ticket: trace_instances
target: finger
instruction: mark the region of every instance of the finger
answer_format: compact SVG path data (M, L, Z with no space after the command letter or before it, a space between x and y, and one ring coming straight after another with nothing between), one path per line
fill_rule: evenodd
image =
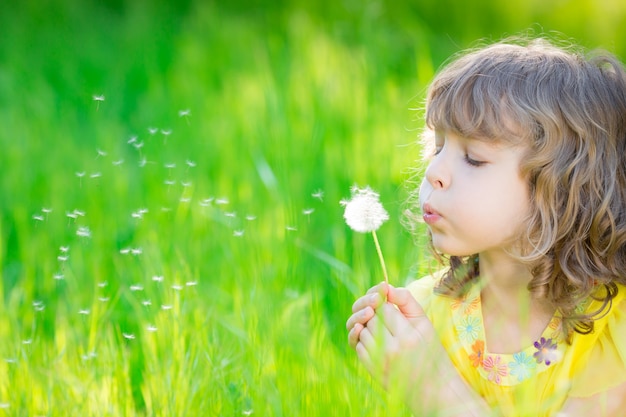
M367 335L371 335L371 337L379 346L385 343L391 339L391 333L387 327L384 319L377 314L365 325L365 330L367 330L366 341L369 342L370 341ZM388 306L394 309L392 305ZM363 337L361 334L361 341ZM366 346L370 345L368 342Z
M369 306L375 309L383 302L386 297L385 296L388 290L387 286L384 282L369 289L365 295L356 300L352 307L352 311L355 312Z
M396 288L390 285L389 286L389 291L387 294L387 301L390 303L395 304L401 313L413 324L415 320L425 317L426 315L423 309L408 290L405 288Z
M384 327L392 337L397 336L401 336L413 330L412 324L408 318L394 305L390 303L385 303L378 311L377 317L380 317L380 321L384 322ZM366 324L369 326L372 320Z
M364 328L363 324L357 323L356 323L353 328L349 331L348 337L348 341L351 348L355 349L357 344L358 344L361 332Z
M374 308L367 306L359 311L354 312L349 318L346 323L346 329L352 329L355 324L359 323L365 325L375 314Z

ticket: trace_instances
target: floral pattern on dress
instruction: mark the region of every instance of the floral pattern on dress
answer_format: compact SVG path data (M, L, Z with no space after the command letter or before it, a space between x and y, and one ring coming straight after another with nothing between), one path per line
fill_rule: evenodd
M460 324L456 326L457 331L461 340L466 343L472 343L478 338L480 330L482 329L481 322L479 318L474 316L467 315L462 319Z
M535 369L537 364L533 356L531 356L524 351L513 354L513 361L509 362L508 366L510 375L517 378L520 382L530 377Z
M484 358L484 341L478 339L472 346L472 352L469 356L469 359L473 367L477 368L483 366Z
M487 373L487 377L490 381L494 382L499 385L502 383L502 377L507 376L508 372L507 364L502 362L502 358L499 354L494 356L489 356L484 360L483 367Z
M452 317L460 348L464 350L469 366L475 369L485 379L496 384L506 386L512 386L523 382L537 374L545 371L562 358L565 347L564 338L560 335L561 327L561 319L558 315L554 316L539 339L531 345L519 352L512 354L495 354L489 353L486 343L480 298L480 285L473 285L465 297L456 300L451 303Z

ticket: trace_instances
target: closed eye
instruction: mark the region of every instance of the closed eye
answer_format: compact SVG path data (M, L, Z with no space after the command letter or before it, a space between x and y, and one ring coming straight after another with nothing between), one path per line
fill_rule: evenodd
M475 167L479 167L487 163L484 161L480 161L473 159L466 153L464 157L465 162L470 165Z

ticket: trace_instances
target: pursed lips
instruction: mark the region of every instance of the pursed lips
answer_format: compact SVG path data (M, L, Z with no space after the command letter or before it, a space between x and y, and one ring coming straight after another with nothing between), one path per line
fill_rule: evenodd
M435 211L429 203L424 203L423 208L422 206L423 216L424 222L429 225L435 224L438 221L443 217L436 211Z

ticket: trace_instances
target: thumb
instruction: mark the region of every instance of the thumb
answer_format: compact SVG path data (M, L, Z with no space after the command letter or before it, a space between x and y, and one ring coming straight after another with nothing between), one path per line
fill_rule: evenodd
M396 288L390 285L389 284L387 295L387 301L397 306L400 312L413 324L415 324L417 320L426 316L426 315L423 309L410 292L410 291L405 288Z

